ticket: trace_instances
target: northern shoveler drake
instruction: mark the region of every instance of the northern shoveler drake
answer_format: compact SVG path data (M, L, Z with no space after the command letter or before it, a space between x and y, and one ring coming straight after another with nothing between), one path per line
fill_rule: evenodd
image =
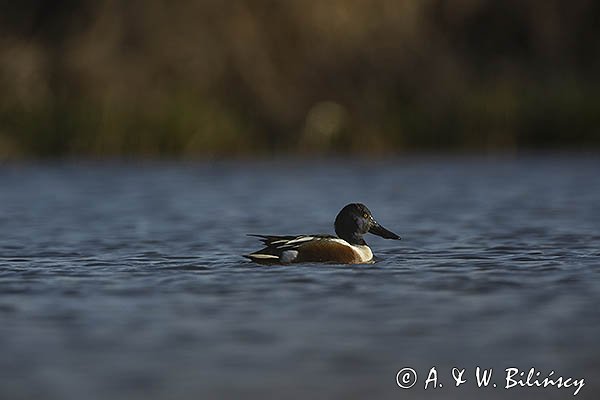
M353 203L345 206L336 217L334 225L337 236L327 235L314 235L280 236L250 234L249 236L259 237L266 247L258 251L244 256L252 261L263 264L281 264L311 262L350 264L370 263L373 259L373 253L364 240L363 235L369 232L387 239L400 240L399 236L383 227L375 221L370 211L364 204Z

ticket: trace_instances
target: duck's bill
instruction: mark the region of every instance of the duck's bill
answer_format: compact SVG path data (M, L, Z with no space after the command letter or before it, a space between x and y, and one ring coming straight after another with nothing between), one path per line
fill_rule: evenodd
M369 232L378 236L382 237L386 239L391 239L400 240L400 237L396 234L388 230L376 222L370 227Z

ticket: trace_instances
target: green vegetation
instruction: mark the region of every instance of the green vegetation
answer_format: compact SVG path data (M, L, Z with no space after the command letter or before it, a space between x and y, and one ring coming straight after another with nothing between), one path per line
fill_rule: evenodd
M458 1L382 0L367 1L333 0L160 2L79 1L10 1L0 7L0 159L59 156L168 156L195 157L265 155L280 153L339 153L384 154L424 149L483 150L526 148L597 148L600 144L600 51L594 38L600 37L600 8L593 2Z

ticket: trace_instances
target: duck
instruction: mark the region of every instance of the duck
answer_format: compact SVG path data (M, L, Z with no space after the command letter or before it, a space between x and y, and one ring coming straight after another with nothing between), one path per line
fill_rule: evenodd
M363 203L353 203L345 205L335 218L334 227L337 236L325 234L285 236L252 234L249 235L260 239L265 247L257 251L242 256L256 263L269 265L278 264L307 263L363 264L369 264L374 262L373 252L364 240L363 235L370 233L386 239L401 240L398 235L379 224L374 218L370 210Z

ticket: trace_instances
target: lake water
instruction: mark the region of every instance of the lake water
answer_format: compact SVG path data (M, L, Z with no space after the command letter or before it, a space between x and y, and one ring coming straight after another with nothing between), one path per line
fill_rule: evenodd
M573 388L504 389L504 368L513 367L576 378L586 378L577 398L599 398L600 384L600 156L549 154L514 157L422 156L381 161L295 160L192 163L148 162L5 164L0 169L0 399L89 399L334 398L345 399L454 398L573 398ZM373 236L365 237L379 261L374 264L354 266L326 265L257 266L239 256L261 247L248 233L286 234L333 233L333 218L346 202L365 202L380 223L402 236L403 241L389 241ZM396 372L405 366L414 368L420 379L411 390L402 390L396 383ZM492 368L497 388L475 388L474 367ZM423 390L430 367L436 366L443 388ZM457 389L450 374L451 367L465 368L468 382Z

